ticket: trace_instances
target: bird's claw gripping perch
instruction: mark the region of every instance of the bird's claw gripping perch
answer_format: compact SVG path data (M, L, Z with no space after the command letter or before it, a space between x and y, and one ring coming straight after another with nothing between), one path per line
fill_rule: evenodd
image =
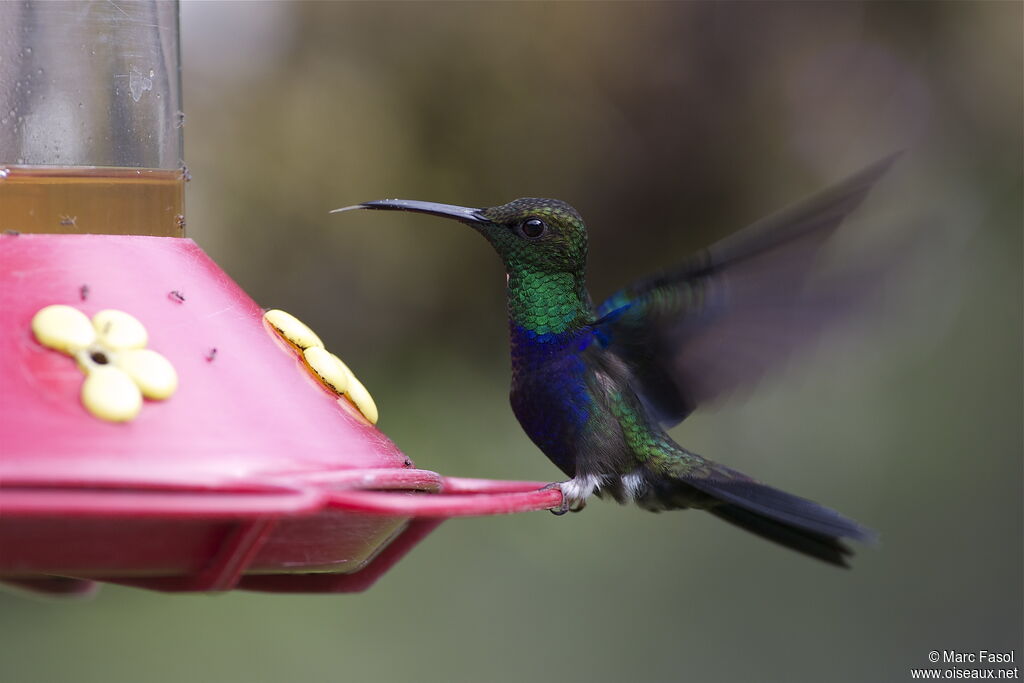
M553 482L540 489L545 490L557 489L562 495L562 500L559 506L548 509L551 513L557 516L561 516L569 512L580 512L586 505L586 499L574 500L566 494L562 487L562 482Z

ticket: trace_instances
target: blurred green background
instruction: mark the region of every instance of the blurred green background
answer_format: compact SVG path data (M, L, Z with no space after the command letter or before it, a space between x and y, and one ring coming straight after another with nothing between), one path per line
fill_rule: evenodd
M909 150L841 239L882 248L903 225L918 230L914 258L889 286L881 316L853 327L744 397L697 415L672 432L682 444L784 489L821 501L881 531L881 547L859 549L852 571L839 571L776 548L695 512L657 515L600 502L560 519L545 513L447 522L366 594L333 597L248 594L174 596L108 586L91 602L40 602L0 593L0 681L254 681L309 680L424 681L905 681L932 649L1022 651L1022 4L1018 3L520 3L184 3L182 7L189 233L261 304L290 310L312 326L363 378L381 407L381 427L419 466L451 475L550 480L559 474L522 434L507 405L508 367L502 267L485 242L460 225L404 214L327 214L333 208L374 198L401 197L483 206L531 195L561 197L578 207L591 228L591 287L596 298L897 149Z

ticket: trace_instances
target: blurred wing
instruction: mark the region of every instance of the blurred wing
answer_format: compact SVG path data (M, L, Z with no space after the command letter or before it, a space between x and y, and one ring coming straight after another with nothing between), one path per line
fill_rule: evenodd
M595 330L606 347L625 361L635 374L634 389L661 423L669 427L679 422L698 406L744 386L752 385L765 371L808 342L857 304L868 278L865 273L811 288L804 285L814 269L816 254L846 216L856 208L899 155L891 155L817 195L747 227L694 255L680 266L622 289L600 305Z

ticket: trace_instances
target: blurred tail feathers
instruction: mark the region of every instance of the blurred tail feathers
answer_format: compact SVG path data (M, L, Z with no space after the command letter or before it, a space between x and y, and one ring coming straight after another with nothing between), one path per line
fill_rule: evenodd
M814 502L757 482L739 473L719 465L713 467L727 476L682 478L685 484L715 499L707 505L707 511L725 521L768 540L836 566L848 567L846 559L853 553L840 539L849 539L869 543L877 543L877 534L831 509Z

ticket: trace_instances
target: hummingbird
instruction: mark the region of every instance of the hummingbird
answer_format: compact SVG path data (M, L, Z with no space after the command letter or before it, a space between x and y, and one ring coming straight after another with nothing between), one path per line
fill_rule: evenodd
M581 510L591 494L650 510L699 509L782 546L844 568L852 552L843 539L873 543L875 532L825 506L769 486L680 446L667 432L699 407L751 382L824 329L844 307L843 295L818 294L807 284L819 250L892 164L896 155L881 160L828 189L738 231L664 271L628 285L595 307L586 287L587 229L579 213L564 200L524 197L499 206L475 208L415 200L383 199L337 209L331 213L359 209L414 212L458 221L470 226L490 243L504 262L511 351L511 407L525 433L569 479L548 486L560 489L563 499L555 514Z

